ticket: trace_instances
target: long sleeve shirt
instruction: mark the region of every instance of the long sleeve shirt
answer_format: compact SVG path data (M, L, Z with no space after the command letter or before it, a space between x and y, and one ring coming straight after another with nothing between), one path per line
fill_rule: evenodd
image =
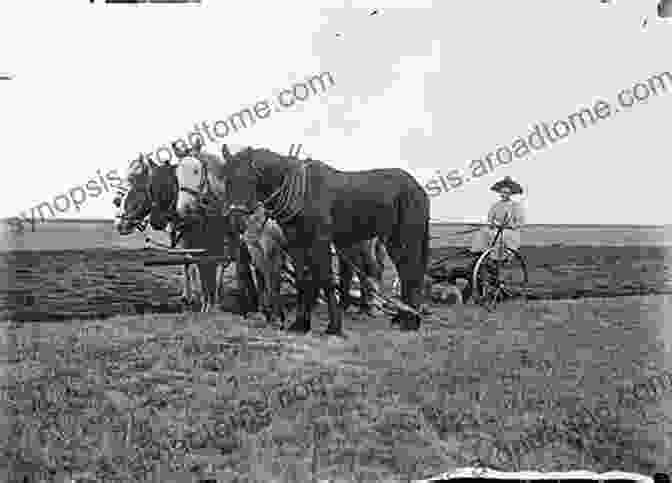
M507 201L497 201L490 209L488 215L488 223L502 224L506 222L508 217L508 223L512 228L517 229L524 225L525 221L524 212L522 207L518 202L511 200Z

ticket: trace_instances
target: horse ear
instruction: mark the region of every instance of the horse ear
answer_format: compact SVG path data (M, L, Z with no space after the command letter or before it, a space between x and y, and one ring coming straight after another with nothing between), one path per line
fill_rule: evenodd
M148 166L153 169L157 168L159 166L152 160L151 156L148 156L144 157L141 155L142 158L146 160Z
M227 145L225 144L223 144L221 149L222 155L222 156L227 163L231 161L232 160L232 156Z

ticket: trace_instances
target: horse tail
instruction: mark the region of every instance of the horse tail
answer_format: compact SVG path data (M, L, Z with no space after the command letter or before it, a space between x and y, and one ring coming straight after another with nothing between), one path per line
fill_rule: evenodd
M378 271L381 275L384 270L386 257L386 253L384 244L380 237L375 237L373 241L373 247L372 245L373 253L373 258L376 262Z
M425 221L425 231L423 239L422 249L422 253L421 257L423 266L423 272L426 273L429 267L430 253L430 229L429 216Z

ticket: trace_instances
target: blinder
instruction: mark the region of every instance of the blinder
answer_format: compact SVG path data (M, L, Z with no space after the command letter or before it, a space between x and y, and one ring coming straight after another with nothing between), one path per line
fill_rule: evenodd
M146 219L147 215L140 218L132 216L125 212L116 216L116 218L130 225L135 229L144 232L148 223ZM121 209L124 200L124 196L128 195L128 190L124 189L120 189L112 202L116 208ZM151 203L151 194L146 186L144 190L146 197L145 203ZM136 211L142 211L141 209Z

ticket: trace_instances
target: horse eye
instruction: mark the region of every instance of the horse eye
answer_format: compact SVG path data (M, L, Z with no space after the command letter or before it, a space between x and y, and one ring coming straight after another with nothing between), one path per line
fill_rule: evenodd
M118 209L120 207L121 203L121 198L117 197L113 200L114 207L115 205Z
M198 174L198 170L196 169L194 169L193 174Z

